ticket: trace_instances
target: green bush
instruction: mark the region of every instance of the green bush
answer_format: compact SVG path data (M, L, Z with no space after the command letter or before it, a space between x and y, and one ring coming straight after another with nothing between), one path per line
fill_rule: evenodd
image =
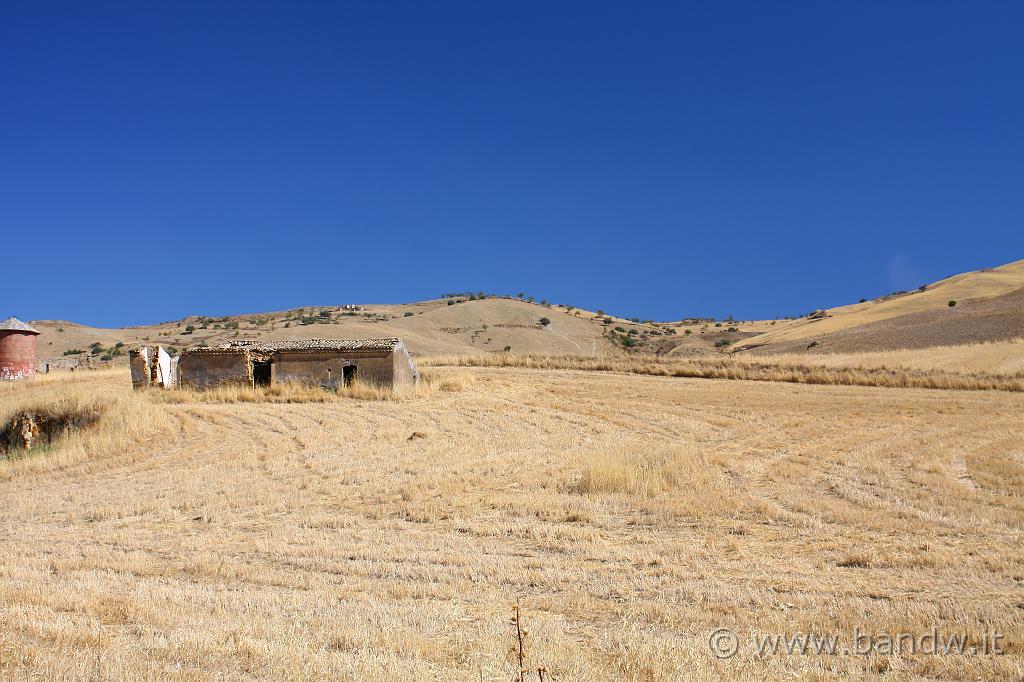
M948 302L948 306L950 307L954 307L957 305L957 301L955 300L951 300Z
M410 317L414 315L414 313L412 312L405 312L404 315L404 317Z
M547 326L551 323L551 320L546 317L542 317L539 321L541 325L546 327Z

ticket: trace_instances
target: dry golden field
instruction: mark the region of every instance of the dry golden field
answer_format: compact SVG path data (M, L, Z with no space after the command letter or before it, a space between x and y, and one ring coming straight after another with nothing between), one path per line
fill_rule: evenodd
M126 369L46 375L32 383L0 385L0 413L33 404L98 405L105 411L98 426L42 453L0 464L0 674L12 679L228 679L511 680L517 674L511 606L521 601L530 679L579 680L851 679L1019 679L1024 673L1024 393L992 390L965 391L702 379L521 367L427 368L431 382L417 394L392 400L372 391L310 400L304 392L206 394L131 392ZM854 634L927 635L934 626L941 638L965 633L973 647L994 630L1004 654L757 654L752 635L834 635L849 647ZM736 656L720 660L709 651L708 636L722 626L739 637Z

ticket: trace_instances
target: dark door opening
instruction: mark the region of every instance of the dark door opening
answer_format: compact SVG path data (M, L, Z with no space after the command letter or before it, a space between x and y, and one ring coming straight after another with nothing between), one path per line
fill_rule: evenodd
M271 362L267 361L268 362L253 362L253 368L254 386L269 386L271 382Z
M348 365L343 368L344 385L349 387L353 383L356 377L356 373L357 369L355 365Z

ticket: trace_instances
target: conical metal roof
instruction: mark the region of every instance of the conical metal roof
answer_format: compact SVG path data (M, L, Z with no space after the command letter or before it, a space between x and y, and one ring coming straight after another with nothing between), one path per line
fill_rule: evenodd
M12 316L1 322L0 323L0 331L18 331L33 334L40 334L40 332L29 325L20 321Z

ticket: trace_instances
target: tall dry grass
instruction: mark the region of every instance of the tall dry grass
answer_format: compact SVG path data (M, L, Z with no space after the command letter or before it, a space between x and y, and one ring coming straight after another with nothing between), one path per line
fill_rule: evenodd
M902 369L923 372L938 372L970 375L975 374L1018 377L1024 374L1024 339L1013 339L947 346L879 351L824 353L811 355L790 353L753 356L738 354L733 357L752 359L771 364L786 365L809 365L842 368Z
M0 394L0 424L7 424L16 415L25 412L51 417L80 415L84 416L95 415L97 420L85 419L81 429L70 430L53 443L26 451L15 450L0 456L0 460L6 460L0 468L0 480L23 473L47 471L106 458L128 455L133 457L152 440L174 435L174 425L151 401L138 399L130 393L129 371L122 369L92 372L65 373L56 377L43 375L40 381L12 382ZM122 383L128 381L127 388Z
M598 357L561 355L499 353L459 356L437 356L419 359L419 364L425 366L500 367L518 368L603 371L660 376L781 382L809 384L901 388L976 390L1024 391L1024 372L1009 374L990 374L978 371L965 373L939 370L919 370L905 367L831 366L815 364L814 356L805 357L795 356L782 360L752 356L712 356L670 360L641 355L625 355Z
M348 385L329 389L306 382L282 382L267 386L252 387L237 385L228 385L204 390L192 388L150 389L146 391L157 402L184 404L189 403L201 404L266 403L324 403L347 399L377 401L399 401L425 398L441 392L459 392L474 382L470 373L448 370L428 370L421 373L420 382L411 386L387 387L357 380Z
M634 443L598 452L588 457L573 489L584 495L620 495L645 501L647 507L660 507L662 511L671 511L677 515L698 518L720 512L732 502L729 483L722 466L707 450L692 443L664 445L653 449L649 444Z

